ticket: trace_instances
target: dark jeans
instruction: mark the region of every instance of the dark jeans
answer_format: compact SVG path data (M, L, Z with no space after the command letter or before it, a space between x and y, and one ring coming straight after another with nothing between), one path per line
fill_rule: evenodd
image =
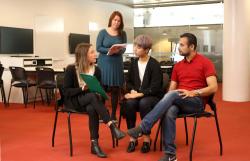
M98 139L99 137L99 116L103 119L104 123L108 123L110 120L110 116L102 100L99 96L94 93L89 93L82 95L78 96L78 101L80 105L81 109L79 110L85 111L88 113L89 117L89 126L90 136L91 140Z
M176 131L176 119L179 113L189 113L200 112L204 110L204 106L203 103L202 98L198 97L187 98L183 99L179 94L177 91L170 91L159 101L152 111L147 114L142 121L140 126L141 126L144 133L145 133L149 132L155 123L161 118L165 115L164 121L163 124L163 136L165 148L165 153L175 154L176 152L176 146L174 142L175 141Z
M126 100L125 104L125 108L124 111L126 115L127 128L130 129L130 128L134 128L136 123L136 112L139 111L141 119L143 119L146 114L148 114L153 108L159 100L159 98L151 96L146 97L138 98L134 99L130 99ZM151 132L147 133L150 134L150 133Z

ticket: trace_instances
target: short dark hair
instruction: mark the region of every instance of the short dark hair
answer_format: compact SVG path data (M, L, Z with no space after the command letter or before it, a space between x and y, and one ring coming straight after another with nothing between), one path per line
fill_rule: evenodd
M181 35L180 38L186 37L188 40L188 46L192 45L193 43L194 47L194 50L196 50L197 44L197 39L195 35L191 33L185 33Z

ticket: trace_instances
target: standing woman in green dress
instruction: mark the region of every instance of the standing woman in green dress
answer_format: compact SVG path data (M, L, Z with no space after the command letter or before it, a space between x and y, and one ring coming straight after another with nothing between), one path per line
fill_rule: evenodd
M127 32L123 31L124 25L122 15L119 11L114 11L111 15L109 19L108 28L106 29L102 29L99 33L97 39L96 46L97 50L100 54L99 55L98 62L98 66L101 70L102 77L101 75L103 85L111 89L111 97L112 111L111 118L116 121L116 111L119 97L120 93L120 89L123 85L124 81L123 64L123 59L122 55L125 51L125 48L119 48L119 47L111 49L112 45L117 44L123 44L127 42L127 38L126 33Z

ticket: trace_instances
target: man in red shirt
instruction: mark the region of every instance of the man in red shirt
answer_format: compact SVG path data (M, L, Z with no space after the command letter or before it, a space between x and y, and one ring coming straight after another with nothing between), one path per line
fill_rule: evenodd
M216 92L218 87L217 86L216 72L214 66L211 61L196 51L197 44L197 40L196 36L190 33L185 33L180 36L179 44L180 44L179 50L181 55L184 56L184 59L175 65L172 74L169 90L161 100L156 105L151 112L147 114L141 122L140 125L135 128L128 130L128 135L136 139L146 133L150 131L154 124L165 114L163 125L163 139L165 147L164 151L165 155L159 161L176 161L176 147L175 143L176 129L176 119L179 113L187 113L202 112L204 108L206 97Z

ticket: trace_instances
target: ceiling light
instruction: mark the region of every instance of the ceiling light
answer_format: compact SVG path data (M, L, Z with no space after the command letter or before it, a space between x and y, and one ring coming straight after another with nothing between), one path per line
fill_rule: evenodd
M199 29L209 29L209 27L207 26L199 26L195 28Z
M162 35L165 35L163 36L167 35L167 31L165 29L162 33Z

